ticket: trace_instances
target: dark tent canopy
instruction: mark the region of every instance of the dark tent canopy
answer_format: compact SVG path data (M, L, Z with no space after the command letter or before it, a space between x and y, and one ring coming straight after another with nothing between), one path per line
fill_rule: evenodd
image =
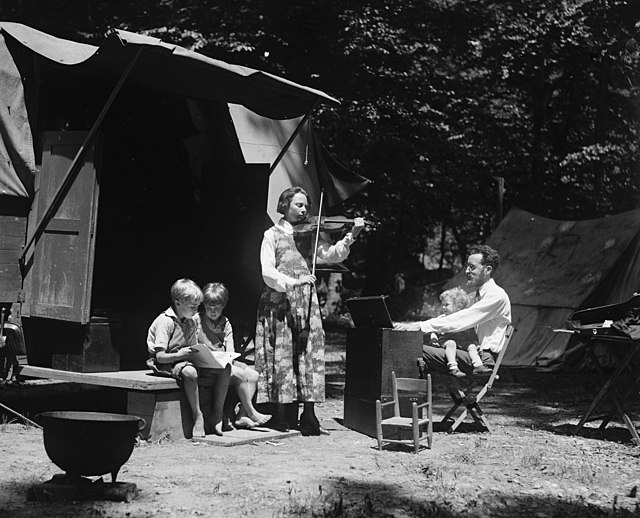
M221 61L157 39L121 30L110 30L99 47L58 38L24 25L10 22L0 22L0 78L2 101L0 109L0 127L3 131L0 152L0 195L27 197L33 194L32 176L35 170L32 136L26 106L23 82L34 84L39 78L26 76L34 73L32 55L38 55L51 65L62 66L67 72L87 77L101 78L106 84L115 82L126 75L126 84L199 101L240 105L263 118L277 120L294 119L308 114L318 102L337 106L337 100L322 92L258 70ZM27 59L15 59L20 55Z
M118 29L110 30L99 47L57 38L21 24L0 22L2 32L43 57L61 64L98 71L117 79L141 46L143 51L137 60L130 76L129 80L145 86L197 100L218 101L240 104L263 116L275 119L288 119L307 113L318 101L338 105L338 101L322 92L252 68L223 62L175 45L165 43L158 39Z

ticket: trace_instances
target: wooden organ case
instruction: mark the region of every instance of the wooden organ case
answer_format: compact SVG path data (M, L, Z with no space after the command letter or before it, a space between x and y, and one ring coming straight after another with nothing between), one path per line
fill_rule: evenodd
M352 328L347 331L346 354L346 371L344 405L344 426L372 437L376 436L375 404L376 400L388 401L391 397L391 372L395 371L397 377L419 377L417 361L422 355L423 335L422 331L401 331L390 329L368 328Z

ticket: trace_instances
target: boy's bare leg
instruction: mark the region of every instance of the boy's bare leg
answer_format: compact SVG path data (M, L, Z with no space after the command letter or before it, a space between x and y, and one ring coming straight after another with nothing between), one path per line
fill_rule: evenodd
M231 382L235 387L241 404L235 425L240 427L244 426L263 425L271 419L271 415L258 412L253 405L252 400L257 388L258 374L255 370L248 368L242 369L233 365L232 369ZM247 419L251 421L250 424Z
M492 369L484 365L480 356L478 352L478 348L475 344L470 344L467 349L473 366L473 375L487 375L491 373Z
M220 371L220 373L216 375L212 397L212 410L211 421L213 432L217 435L222 436L223 434L222 428L223 424L223 411L229 383L231 370L231 366L229 363L225 369Z
M181 372L186 396L191 409L194 422L192 437L205 437L204 422L204 417L199 405L198 373L194 366L186 366Z
M455 340L448 340L444 343L445 351L445 356L447 361L447 365L449 369L451 375L458 377L463 377L466 375L458 369L458 364L456 354L457 346Z
M470 357L473 367L479 367L483 365L483 364L477 349L477 346L473 344L470 344L467 349L467 351Z

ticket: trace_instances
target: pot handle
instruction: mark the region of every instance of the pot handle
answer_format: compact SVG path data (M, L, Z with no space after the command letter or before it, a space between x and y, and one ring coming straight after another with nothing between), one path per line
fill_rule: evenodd
M138 423L139 431L142 431L146 426L146 421L144 418L138 417Z

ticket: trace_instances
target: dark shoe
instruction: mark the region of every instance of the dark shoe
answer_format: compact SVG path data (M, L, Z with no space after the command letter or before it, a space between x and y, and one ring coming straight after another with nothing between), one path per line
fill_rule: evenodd
M290 429L289 424L285 421L277 419L274 415L269 421L262 425L262 427L271 429L276 430L282 432L288 432Z
M285 404L283 405L284 411L283 418L286 422L290 429L297 429L299 425L299 420L298 415L299 409L299 405L296 401L295 403Z
M303 436L312 436L329 435L328 431L322 427L320 425L315 415L307 415L304 411L300 416L300 423L299 430Z
M300 425L299 430L303 436L319 436L324 435L329 436L330 432L322 427L320 426L316 427L308 425Z
M450 370L449 374L454 377L459 378L467 377L466 376L466 374L458 369L456 368L457 369Z
M476 375L489 375L491 374L493 370L485 365L480 365L482 366L474 367L473 370L473 374Z

